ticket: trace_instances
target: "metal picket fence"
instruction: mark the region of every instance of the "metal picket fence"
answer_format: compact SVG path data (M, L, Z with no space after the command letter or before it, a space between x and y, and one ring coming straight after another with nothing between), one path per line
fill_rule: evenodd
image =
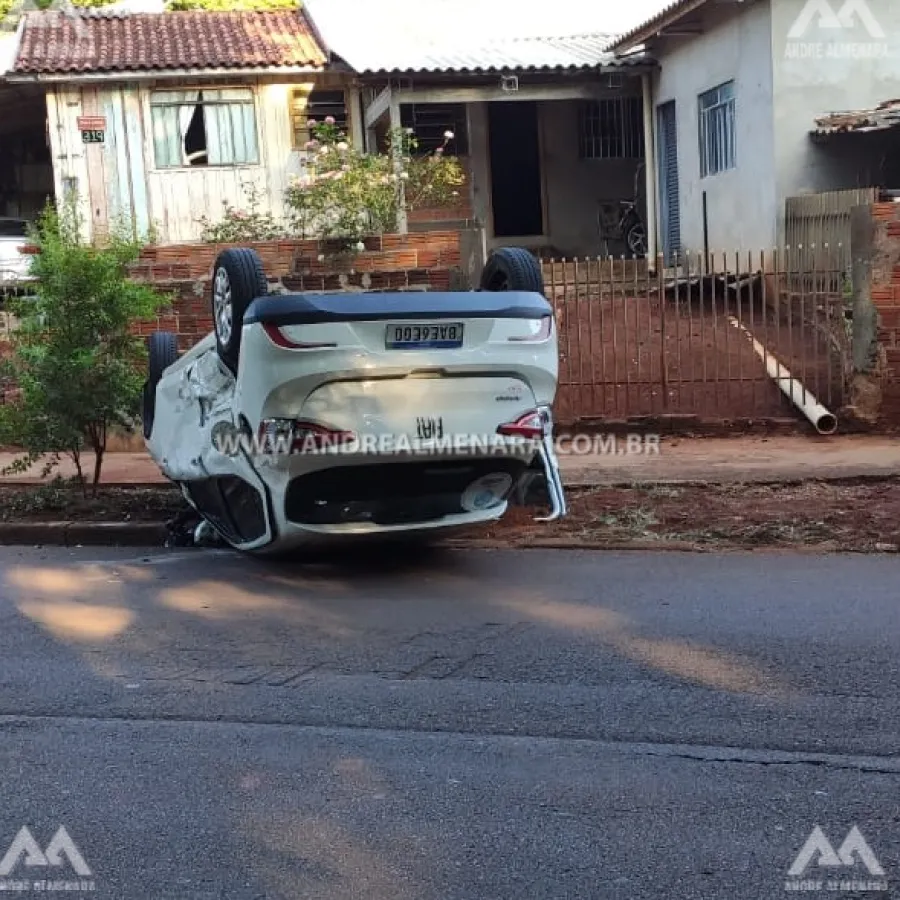
M607 258L543 261L546 294L554 306L560 334L560 383L556 415L561 423L675 414L714 419L787 418L798 414L795 406L778 387L771 373L794 378L805 399L809 392L832 412L844 402L850 352L850 327L843 272L828 268L805 270L808 254L788 248L781 251L684 258L676 269L664 269L661 259L653 271L645 261Z

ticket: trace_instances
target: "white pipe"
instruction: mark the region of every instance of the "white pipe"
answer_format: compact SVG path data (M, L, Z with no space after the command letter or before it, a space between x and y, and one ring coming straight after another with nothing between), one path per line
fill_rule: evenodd
M647 260L652 270L657 266L657 216L658 202L656 176L656 160L651 78L650 74L642 74L642 81L644 142L645 146L644 162L645 166L645 196L647 247Z
M781 390L800 410L816 429L819 434L832 435L837 429L837 418L823 406L818 401L763 345L759 343L751 333L733 317L729 317L729 322L746 335L750 340L757 355L764 360L767 372Z

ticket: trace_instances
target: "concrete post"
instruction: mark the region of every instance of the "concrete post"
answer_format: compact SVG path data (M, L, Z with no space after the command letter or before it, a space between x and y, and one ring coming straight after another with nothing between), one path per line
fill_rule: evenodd
M643 73L642 78L644 143L645 147L645 183L646 205L647 259L651 267L655 265L658 245L657 223L658 199L656 172L656 152L651 77L650 73Z
M398 229L400 234L408 234L408 219L406 207L406 196L404 182L400 179L398 183L399 198ZM399 102L392 98L390 105L390 126L392 138L398 134L402 128ZM399 177L402 171L402 159L400 153L400 148L394 145L394 172Z

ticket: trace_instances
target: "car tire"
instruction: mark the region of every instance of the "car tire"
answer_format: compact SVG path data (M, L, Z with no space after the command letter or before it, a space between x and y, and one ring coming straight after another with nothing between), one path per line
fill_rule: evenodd
M243 319L246 310L255 299L268 294L268 285L261 259L255 250L248 248L230 248L219 254L214 264L211 294L211 306L218 354L223 364L236 376L238 369Z
M483 291L523 291L544 294L545 289L540 262L531 252L523 248L499 248L490 255L482 272L479 288Z
M143 431L145 439L149 439L151 435L155 413L156 389L166 369L179 359L176 334L166 332L155 332L148 337L148 379L144 386L144 392L142 410Z

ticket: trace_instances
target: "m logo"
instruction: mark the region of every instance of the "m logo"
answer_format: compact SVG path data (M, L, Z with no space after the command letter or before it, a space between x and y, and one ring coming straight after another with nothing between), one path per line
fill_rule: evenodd
M863 863L872 876L883 876L885 872L857 827L853 826L838 850L834 849L820 827L816 825L812 833L800 851L788 873L791 877L803 875L814 858L818 857L816 865L830 868L853 867L858 859Z
M875 18L865 0L844 0L836 14L831 2L836 3L840 0L807 0L803 8L788 33L788 39L798 40L803 38L815 20L818 29L834 31L851 30L858 24L862 25L873 39L885 39L885 33Z
M53 866L60 867L64 865L62 856L66 857L71 868L80 876L91 876L91 871L81 854L64 827L60 827L43 852L27 826L23 826L16 836L0 864L0 876L8 876L21 863L23 855L25 867Z

